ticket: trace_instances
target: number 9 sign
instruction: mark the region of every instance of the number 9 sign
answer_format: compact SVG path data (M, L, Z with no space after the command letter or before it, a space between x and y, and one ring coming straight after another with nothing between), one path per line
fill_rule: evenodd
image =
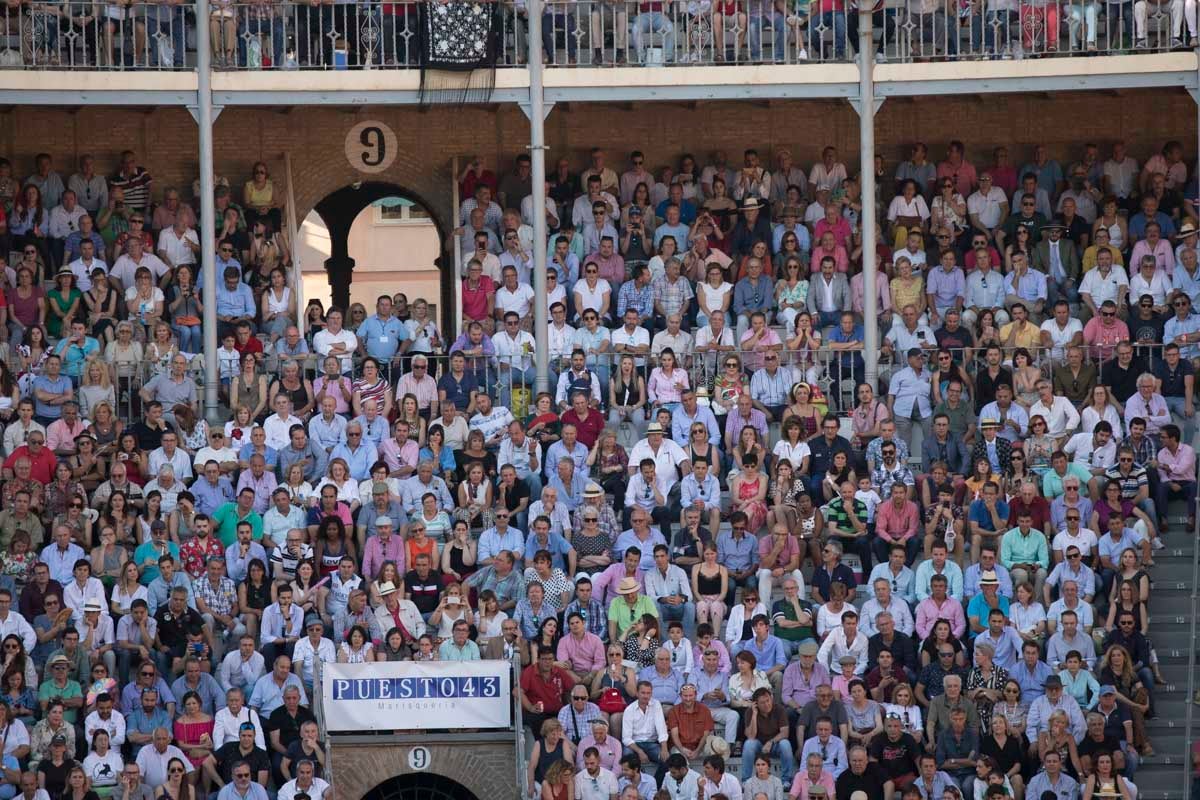
M407 756L408 766L415 771L425 771L430 767L431 761L431 753L426 747L418 746L409 750Z
M389 168L394 161L398 150L397 137L392 129L380 121L371 120L362 122L354 126L348 133L345 140L345 152L350 165L357 171L367 173L380 173Z

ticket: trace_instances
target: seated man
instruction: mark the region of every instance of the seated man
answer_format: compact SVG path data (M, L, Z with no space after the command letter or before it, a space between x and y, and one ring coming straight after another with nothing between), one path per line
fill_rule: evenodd
M1197 492L1195 451L1190 445L1183 442L1180 428L1173 423L1162 426L1160 433L1160 440L1163 446L1158 452L1158 469L1160 478L1157 488L1156 507L1159 511L1160 521L1160 531L1164 532L1168 529L1165 516L1169 501L1174 498L1184 498L1188 512L1188 530L1195 529L1195 503Z

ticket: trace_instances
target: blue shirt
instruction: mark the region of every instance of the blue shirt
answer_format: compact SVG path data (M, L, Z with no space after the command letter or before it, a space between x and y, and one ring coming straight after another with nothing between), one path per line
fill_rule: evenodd
M774 303L773 287L770 280L764 275L760 275L757 282L753 282L748 276L743 278L736 283L732 303L732 310L736 313L759 311L765 311L773 307Z
M365 319L356 332L357 336L364 341L368 355L380 359L389 360L395 356L399 350L401 343L409 337L407 327L399 320L393 317L383 320L376 314Z
M1045 695L1043 683L1053 672L1045 662L1039 660L1031 674L1023 658L1009 670L1009 677L1017 681L1021 689L1022 701L1028 704Z
M225 785L220 791L216 800L269 800L269 796L266 790L260 785L252 781L247 787L247 791L244 795L238 792L237 788L232 782Z
M62 406L47 404L38 399L36 394L39 390L54 394L60 394L74 391L72 381L66 375L60 374L59 378L54 380L44 375L40 375L34 378L32 386L34 392L35 414L39 417L54 419L61 418Z
M229 478L225 476L220 476L215 487L204 477L195 481L189 489L194 497L196 511L210 516L222 505L227 502L233 502L235 498L234 488Z
M88 358L99 351L99 343L94 337L86 336L82 345L76 344L67 338L61 339L54 351L63 358L63 371L66 375L77 378L81 377L83 368Z
M656 528L651 527L649 541L641 541L632 529L622 532L617 538L612 550L615 561L621 561L629 548L636 547L640 552L639 570L645 572L654 568L653 550L655 546L668 544L663 534Z
M377 448L365 436L357 450L352 451L347 444L340 444L335 447L330 454L330 460L341 458L345 460L350 470L351 477L357 481L362 481L369 477L371 467L378 459Z
M674 669L669 670L666 676L660 675L653 664L640 670L637 677L639 681L649 681L653 688L653 699L665 704L678 704L680 692L683 684L682 675Z
M776 636L768 634L767 639L760 645L755 637L742 644L741 651L747 651L756 656L757 668L765 672L776 666L787 667L788 659L781 640Z
M971 503L968 513L968 520L977 523L984 531L991 531L998 534L1007 532L1007 530L997 532L994 528L993 521L982 500L976 500ZM997 514L1006 524L1010 513L1009 505L1006 501L998 499L996 503Z
M231 291L226 288L223 280L216 290L216 312L218 316L241 317L254 317L256 313L255 301L250 287L239 281L235 289Z
M552 568L556 568L566 571L567 567L565 556L572 550L571 546L562 535L552 532L548 535L548 541L544 544L538 541L537 534L532 532L527 535L524 550L525 560L531 563L539 550L546 550L551 553L552 563Z
M729 531L720 535L717 540L718 562L725 566L731 571L742 571L758 563L758 541L755 536L747 534L738 541Z
M1179 320L1177 316L1173 316L1164 324L1164 344L1169 344L1182 334L1188 334L1194 341L1187 343L1179 343L1181 358L1186 360L1200 356L1200 346L1196 343L1193 335L1200 330L1200 315L1190 314L1183 320ZM1175 273L1177 283L1180 272L1186 272L1181 268L1177 268Z

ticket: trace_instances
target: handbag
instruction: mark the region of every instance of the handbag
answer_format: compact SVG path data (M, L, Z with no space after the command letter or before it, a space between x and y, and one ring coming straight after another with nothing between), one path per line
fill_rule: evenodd
M610 714L623 712L627 705L624 700L620 691L614 687L609 687L602 691L597 707L602 711Z
M175 317L175 324L182 327L187 327L198 326L202 324L201 319L196 316L187 315L183 316L179 316Z

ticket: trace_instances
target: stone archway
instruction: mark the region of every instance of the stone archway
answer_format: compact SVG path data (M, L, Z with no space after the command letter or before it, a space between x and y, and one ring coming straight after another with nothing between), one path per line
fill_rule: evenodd
M348 244L352 225L362 211L376 201L392 197L402 197L421 207L429 214L437 230L440 256L434 262L443 275L437 302L446 312L439 315L446 335L453 326L455 291L457 272L450 263L453 259L446 251L445 244L453 226L447 222L447 211L435 203L430 202L419 192L398 184L386 181L356 182L333 190L317 201L312 208L322 219L329 233L331 254L324 264L331 286L333 303L343 308L348 306L355 261L349 254ZM403 291L405 287L399 286L396 291Z
M411 734L382 736L334 735L330 736L329 763L339 798L350 800L521 800L519 756L514 732L510 730Z
M461 784L445 776L431 773L414 773L392 778L376 786L365 794L362 800L479 800L474 794Z

